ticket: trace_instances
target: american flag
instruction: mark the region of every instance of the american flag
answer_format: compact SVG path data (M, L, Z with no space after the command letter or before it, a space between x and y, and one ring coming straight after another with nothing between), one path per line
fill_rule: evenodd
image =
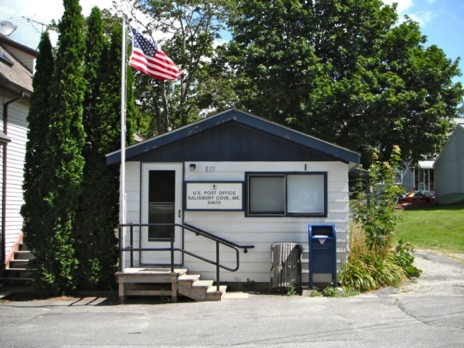
M180 77L183 73L165 53L158 49L156 45L148 40L140 33L136 29L131 27L132 35L132 52L129 63L130 66L148 75L161 80L174 80Z

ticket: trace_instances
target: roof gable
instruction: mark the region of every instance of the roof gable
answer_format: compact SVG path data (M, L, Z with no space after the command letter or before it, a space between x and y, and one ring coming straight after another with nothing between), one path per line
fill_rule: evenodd
M235 109L231 109L186 126L126 148L126 160L154 161L187 161L191 160L218 161L311 161L341 161L347 163L359 163L359 154L338 146L290 129L255 116ZM107 164L115 164L120 162L120 150L107 155Z
M21 45L0 34L0 80L1 86L17 94L24 93L30 95L33 90L32 82L33 76L32 70L29 70L23 62L12 50L24 53L24 55L30 56L32 62L35 58L33 53L37 54L37 52L31 49Z
M457 155L457 153L462 154L462 145L464 142L464 124L458 123L456 127L450 136L437 159L435 160L434 165L434 169L440 162L445 161L446 163L445 157L454 156L448 153L454 151Z

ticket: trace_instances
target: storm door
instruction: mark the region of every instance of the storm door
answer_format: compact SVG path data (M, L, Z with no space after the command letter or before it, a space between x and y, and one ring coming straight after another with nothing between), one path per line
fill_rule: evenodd
M156 224L143 229L142 232L142 248L170 248L171 236L174 238L174 248L181 248L183 238L182 229L176 225L182 224L182 164L145 164L143 168L142 217L143 223ZM170 251L143 251L141 256L143 264L166 265L170 264ZM180 265L182 253L177 251L174 255L175 264Z

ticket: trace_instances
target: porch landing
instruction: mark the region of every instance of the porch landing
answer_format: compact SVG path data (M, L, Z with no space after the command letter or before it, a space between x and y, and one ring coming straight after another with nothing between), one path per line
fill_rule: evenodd
M173 303L176 302L179 295L185 296L197 301L220 301L226 291L226 286L220 286L218 291L212 280L200 280L200 276L195 274L188 274L188 270L183 268L176 268L172 273L170 268L148 268L127 268L120 272L116 272L117 281L119 285L119 297L121 302L124 303L126 296L170 296Z

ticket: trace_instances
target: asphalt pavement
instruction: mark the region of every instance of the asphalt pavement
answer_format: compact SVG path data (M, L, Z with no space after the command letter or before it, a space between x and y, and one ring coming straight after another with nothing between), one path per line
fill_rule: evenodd
M226 346L253 347L464 347L464 261L422 251L416 254L416 265L424 272L418 280L405 283L398 288L389 288L352 297L336 298L300 296L293 296L229 292L221 302L202 302L154 303L150 299L132 300L123 305L110 297L100 296L67 297L38 300L16 297L0 301L0 347L222 347Z

